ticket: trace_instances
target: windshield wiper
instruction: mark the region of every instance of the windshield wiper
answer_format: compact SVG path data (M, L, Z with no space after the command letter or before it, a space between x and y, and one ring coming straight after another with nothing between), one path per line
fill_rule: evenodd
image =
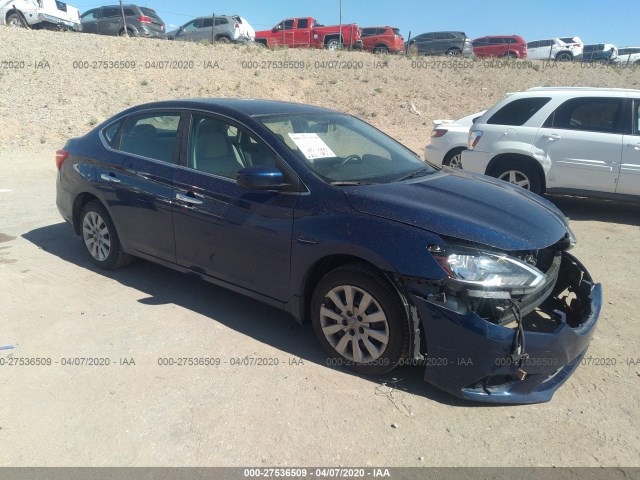
M399 182L415 178L426 172L432 173L433 168L429 167L422 167L422 168L402 177L398 178L395 182Z
M331 182L330 185L335 186L357 186L370 185L374 185L374 183L367 182L361 181L338 181L334 182Z

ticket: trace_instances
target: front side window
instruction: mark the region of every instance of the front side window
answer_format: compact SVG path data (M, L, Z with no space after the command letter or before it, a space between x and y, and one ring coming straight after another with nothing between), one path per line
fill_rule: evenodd
M119 151L169 163L173 161L178 129L180 122L180 115L176 113L155 113L133 116L126 120L122 132L119 136L118 145L111 147Z
M623 107L623 100L614 98L578 98L567 101L557 108L545 123L545 127L606 133L622 133L622 125L620 121Z
M93 21L97 20L97 10L91 10L93 11L86 12L81 18L81 22L86 22Z
M199 171L235 180L240 169L256 165L276 167L276 157L272 150L245 130L220 119L203 115L193 115L191 125L188 166Z
M426 174L435 173L436 169L426 164L412 152L389 137L361 120L345 115L333 113L306 114L265 116L256 118L268 128L302 161L325 182L387 183L398 180L414 172L422 171Z
M528 98L518 99L508 103L491 116L487 122L489 124L513 126L522 126L545 105L550 101L550 97L537 97L533 98Z
M198 24L199 20L197 19L190 22L183 27L183 31L188 32L194 31L198 29Z

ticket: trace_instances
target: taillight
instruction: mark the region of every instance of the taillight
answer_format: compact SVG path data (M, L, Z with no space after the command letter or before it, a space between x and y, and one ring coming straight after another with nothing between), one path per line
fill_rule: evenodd
M473 150L477 145L479 141L483 134L483 132L478 130L471 130L468 135L468 146L469 150Z
M56 153L56 166L58 171L60 171L63 163L65 161L69 154L67 151L63 150L58 150Z
M431 138L438 138L443 136L449 131L446 129L433 129L431 133Z
M152 22L151 18L143 15L138 18L138 22L139 21L142 23L152 23Z

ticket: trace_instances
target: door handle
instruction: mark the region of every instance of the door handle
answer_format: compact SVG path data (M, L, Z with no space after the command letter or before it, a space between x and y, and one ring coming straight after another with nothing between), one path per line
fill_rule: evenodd
M187 203L195 205L199 205L203 203L203 201L190 196L186 194L178 193L176 195L176 199Z
M545 134L544 137L545 138L552 140L560 140L562 137L558 134Z
M638 144L627 144L628 149L629 148L632 148L636 150L640 150L640 143L636 143Z
M112 174L101 174L100 178L105 181L107 182L114 183L119 183L122 181L121 180L117 178Z

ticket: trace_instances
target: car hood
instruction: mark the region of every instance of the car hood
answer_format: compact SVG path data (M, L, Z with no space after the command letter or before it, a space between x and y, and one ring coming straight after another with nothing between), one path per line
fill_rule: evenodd
M454 169L445 168L440 172L410 181L342 188L350 204L359 212L402 222L441 235L481 244L508 251L542 249L554 244L566 235L568 228L566 218L553 204L521 188L486 176Z

